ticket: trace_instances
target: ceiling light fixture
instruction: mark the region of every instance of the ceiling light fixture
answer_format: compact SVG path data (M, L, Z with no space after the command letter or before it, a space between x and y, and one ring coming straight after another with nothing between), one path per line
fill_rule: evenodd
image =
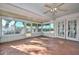
M51 9L50 11L52 12L54 10Z
M58 8L54 8L55 12L57 9Z

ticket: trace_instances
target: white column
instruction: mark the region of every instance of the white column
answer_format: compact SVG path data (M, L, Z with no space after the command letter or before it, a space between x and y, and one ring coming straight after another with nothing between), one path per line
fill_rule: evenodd
M43 32L43 23L41 23L41 35L45 34Z
M2 18L0 16L0 39L1 41L2 33Z
M79 41L79 20L77 18L77 41Z

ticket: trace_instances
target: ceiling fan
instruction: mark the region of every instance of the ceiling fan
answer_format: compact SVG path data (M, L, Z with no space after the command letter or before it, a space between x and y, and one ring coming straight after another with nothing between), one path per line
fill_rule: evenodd
M59 3L61 4L57 3L54 3L50 4L45 4L44 7L46 7L48 10L45 11L44 14L51 13L52 13L54 17L58 11L61 11L66 12L68 10L62 9L61 8L62 5L63 7L64 3Z

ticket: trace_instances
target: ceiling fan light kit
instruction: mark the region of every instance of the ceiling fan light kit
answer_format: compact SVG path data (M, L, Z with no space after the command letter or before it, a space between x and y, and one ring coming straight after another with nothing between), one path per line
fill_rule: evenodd
M44 7L48 8L50 10L45 10L47 11L43 13L45 14L50 13L54 14L52 15L55 16L57 12L58 14L59 11L63 11L61 12L65 11L60 7L64 5L64 3L56 4L58 3L52 3L51 5L47 4L46 3Z

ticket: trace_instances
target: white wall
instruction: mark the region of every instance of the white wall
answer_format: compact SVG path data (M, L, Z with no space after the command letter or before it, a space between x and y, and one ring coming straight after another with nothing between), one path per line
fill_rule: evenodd
M7 42L11 41L18 40L26 38L27 37L23 34L19 34L15 35L10 35L2 36L1 42Z

